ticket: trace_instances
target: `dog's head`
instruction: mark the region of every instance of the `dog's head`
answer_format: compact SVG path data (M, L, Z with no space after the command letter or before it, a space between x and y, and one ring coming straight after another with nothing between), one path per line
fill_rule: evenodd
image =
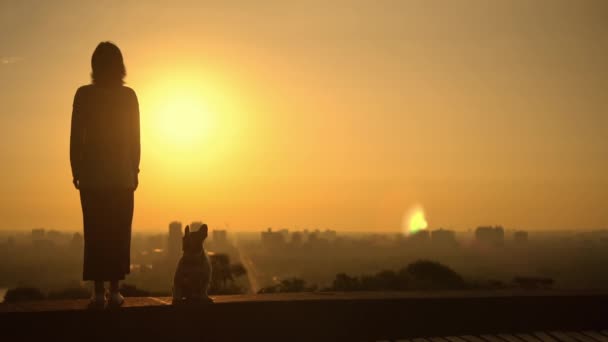
M201 228L197 231L191 232L189 226L186 226L184 236L182 240L183 241L182 246L184 253L201 253L203 250L203 241L207 238L208 234L208 228L206 224L202 224Z

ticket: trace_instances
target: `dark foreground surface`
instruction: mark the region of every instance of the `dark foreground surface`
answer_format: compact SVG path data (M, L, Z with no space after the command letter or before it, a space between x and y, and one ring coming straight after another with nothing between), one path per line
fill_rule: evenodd
M103 340L228 341L366 341L411 339L415 342L608 342L608 293L545 292L518 292L366 293L329 293L216 296L212 305L170 306L170 298L143 297L127 299L125 306L116 310L91 311L86 309L87 300L48 301L8 304L0 304L0 340L78 340L82 341Z

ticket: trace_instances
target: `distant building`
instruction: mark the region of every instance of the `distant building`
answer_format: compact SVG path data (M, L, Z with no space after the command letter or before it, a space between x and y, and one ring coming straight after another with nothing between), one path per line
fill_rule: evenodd
M37 240L41 240L45 238L45 229L43 228L36 228L31 230L31 240L33 241Z
M44 228L34 228L36 229L32 229L31 238L33 247L39 250L52 248L54 245L53 241L52 241L46 237L46 233Z
M289 239L289 230L285 228L283 229L281 229L277 232L283 236L283 240L286 241Z
M190 231L197 231L202 227L203 223L204 222L198 221L193 221L190 225Z
M273 232L271 227L266 231L261 233L261 240L262 246L266 248L273 249L279 248L284 246L286 241L285 236L282 231L277 232Z
M333 241L335 240L337 236L337 232L335 230L331 230L327 229L325 231L321 233L321 238L325 239L329 241Z
M48 230L50 231L46 232L46 238L55 242L59 241L62 237L62 233L56 230Z
M167 249L167 255L170 260L176 260L180 258L182 247L182 223L178 221L174 221L169 224L169 231Z
M228 244L227 231L225 230L213 230L212 235L213 239L213 243L217 246L224 246Z
M333 237L332 233L327 231L323 232L317 229L309 233L308 238L306 242L306 245L312 248L317 249L323 249L327 248L335 241L335 237ZM330 243L330 239L332 239Z
M291 244L296 245L300 245L302 244L304 239L303 237L303 233L301 232L296 231L291 234Z
M496 227L488 226L481 226L476 229L475 233L476 241L483 244L487 245L498 246L504 246L504 228L501 226L494 226Z
M308 233L308 243L314 244L315 243L320 239L320 232L319 230L315 230L313 231Z
M513 236L514 242L519 243L524 243L528 241L528 232L526 231L516 231Z
M84 246L84 241L83 237L80 233L76 232L77 233L74 233L70 242L70 248L76 251L82 251Z
M431 231L431 240L434 245L448 246L452 246L457 244L455 231L451 230L447 230L442 228L435 230Z

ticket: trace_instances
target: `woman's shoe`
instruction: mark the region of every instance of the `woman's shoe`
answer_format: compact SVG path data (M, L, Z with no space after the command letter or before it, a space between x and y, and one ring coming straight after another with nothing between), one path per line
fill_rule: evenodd
M119 293L121 292L115 291L117 292L112 292L109 294L108 301L108 306L111 307L118 307L122 306L124 302L124 297Z
M89 310L90 309L103 309L105 305L105 294L103 293L97 293L92 296L88 305Z

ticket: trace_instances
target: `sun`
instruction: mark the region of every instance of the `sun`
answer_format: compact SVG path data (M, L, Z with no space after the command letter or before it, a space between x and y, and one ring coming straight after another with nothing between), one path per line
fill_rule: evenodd
M419 205L414 205L403 217L403 229L406 235L413 234L428 227L428 224L425 215L424 209Z
M160 177L171 178L177 175L184 180L189 177L199 177L201 169L219 169L218 165L225 165L239 147L239 134L242 123L239 102L234 89L228 86L212 73L207 73L195 68L188 68L182 71L176 70L164 71L160 69L139 88L140 101L142 145L142 161L149 170Z
M169 95L157 108L157 117L158 131L162 138L167 144L182 148L193 147L198 145L208 138L213 126L213 114L207 106L201 94L183 93Z
M197 84L185 81L183 82L164 82L147 93L145 113L149 140L157 151L161 152L165 156L173 159L179 155L185 155L197 153L200 158L202 148L207 150L210 144L216 137L219 116L218 109L214 107L214 102L210 94Z

